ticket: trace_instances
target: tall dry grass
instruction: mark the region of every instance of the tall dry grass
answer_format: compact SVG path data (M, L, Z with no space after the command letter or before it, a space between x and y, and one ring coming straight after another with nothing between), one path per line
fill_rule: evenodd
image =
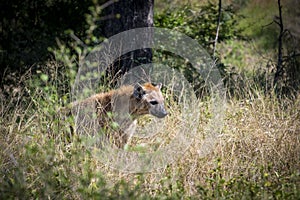
M69 128L75 125L72 117L63 117L55 111L64 104L50 79L43 84L35 88L27 82L15 93L8 97L1 96L0 119L0 143L1 147L0 156L0 184L1 198L47 198L80 199L92 198L97 199L130 199L134 198L143 199L151 198L178 199L184 198L199 199L231 198L260 199L268 198L279 199L295 199L299 197L300 191L300 165L299 161L300 155L300 94L293 100L279 98L262 95L258 90L255 97L247 99L238 99L232 98L227 100L223 127L221 133L215 138L215 144L208 154L204 155L200 152L205 136L205 127L211 118L210 99L203 100L197 108L199 119L196 135L192 143L182 155L176 160L156 170L145 173L136 173L122 172L114 169L107 163L103 163L85 144L85 137L71 132ZM171 115L165 120L165 130L151 139L142 140L150 146L159 144L154 138L159 137L162 141L172 139L180 111L171 105L169 107Z

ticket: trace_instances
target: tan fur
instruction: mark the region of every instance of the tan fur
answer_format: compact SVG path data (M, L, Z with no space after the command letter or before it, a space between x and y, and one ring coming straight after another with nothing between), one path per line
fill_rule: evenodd
M160 90L162 85L155 86L150 83L146 83L135 87L129 85L123 86L118 89L103 93L96 94L82 101L73 103L73 107L79 106L83 108L94 104L96 108L96 111L98 118L99 125L103 128L109 128L112 121L117 119L118 122L122 122L121 132L114 134L114 142L117 146L122 147L127 141L129 136L125 134L123 130L127 128L131 125L126 122L131 122L140 116L147 114L151 114L160 118L161 118L167 115L164 106L164 99L162 94ZM114 119L107 116L109 112L115 115ZM121 116L125 113L129 113L131 119L125 116Z

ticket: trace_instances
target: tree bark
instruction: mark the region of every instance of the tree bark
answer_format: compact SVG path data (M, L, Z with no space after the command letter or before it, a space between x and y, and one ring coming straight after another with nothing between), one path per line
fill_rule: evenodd
M111 15L115 17L104 22L103 30L105 37L109 38L114 35L130 29L145 27L153 27L153 12L154 0L119 0L112 4L104 10L105 15ZM117 75L122 75L131 69L139 65L151 63L152 59L152 53L151 49L139 49L120 56L120 58L111 66L111 70L109 73L113 74L115 79ZM148 33L150 38L152 37L151 33Z

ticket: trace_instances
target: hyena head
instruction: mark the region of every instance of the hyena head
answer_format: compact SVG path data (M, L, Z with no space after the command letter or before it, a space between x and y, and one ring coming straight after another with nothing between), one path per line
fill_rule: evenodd
M134 90L132 95L135 99L134 103L135 105L133 107L134 111L133 112L138 115L149 114L150 114L159 118L164 118L167 114L167 112L164 106L164 99L162 94L161 91L162 84L161 83L156 85L150 83L146 83L142 85L139 84L135 85Z

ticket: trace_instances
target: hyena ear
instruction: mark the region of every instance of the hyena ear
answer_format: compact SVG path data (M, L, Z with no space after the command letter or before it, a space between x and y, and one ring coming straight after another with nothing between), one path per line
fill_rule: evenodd
M154 86L160 90L162 87L162 83L159 83Z
M143 97L146 93L143 88L140 84L136 84L134 87L133 96L137 99L139 100L143 98Z

